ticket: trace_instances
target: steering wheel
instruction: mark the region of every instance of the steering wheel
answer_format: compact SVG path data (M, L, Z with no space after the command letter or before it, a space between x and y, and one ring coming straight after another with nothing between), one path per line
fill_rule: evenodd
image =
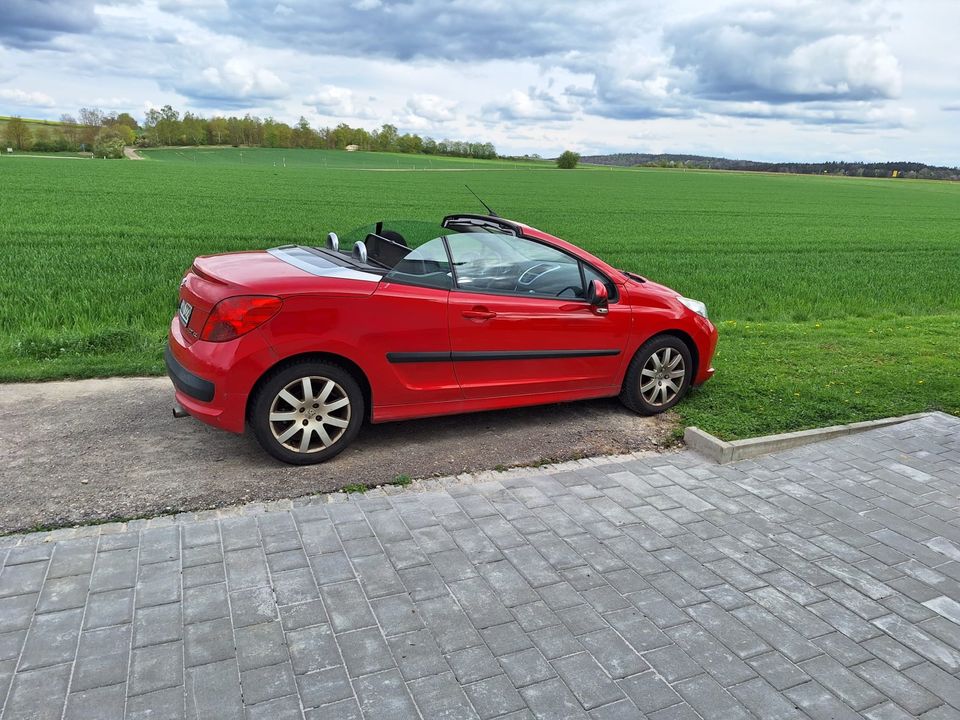
M582 287L578 286L567 286L557 293L557 297L563 296L565 292L569 290L573 292L575 298L581 295L577 293L582 293Z

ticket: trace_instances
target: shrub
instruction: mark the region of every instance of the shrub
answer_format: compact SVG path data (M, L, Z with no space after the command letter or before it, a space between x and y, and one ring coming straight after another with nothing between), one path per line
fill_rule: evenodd
M557 159L557 167L563 169L572 169L576 168L580 158L579 154L569 150L565 150Z
M105 127L100 130L95 141L93 150L96 157L110 158L115 159L123 157L124 139L120 132L115 127Z

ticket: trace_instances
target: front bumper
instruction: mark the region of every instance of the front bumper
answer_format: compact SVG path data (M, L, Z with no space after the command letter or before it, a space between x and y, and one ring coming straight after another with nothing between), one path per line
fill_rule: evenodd
M709 320L698 315L695 319L700 335L696 340L700 356L698 373L693 380L693 385L701 385L711 378L715 374L715 369L712 364L718 340L718 330Z

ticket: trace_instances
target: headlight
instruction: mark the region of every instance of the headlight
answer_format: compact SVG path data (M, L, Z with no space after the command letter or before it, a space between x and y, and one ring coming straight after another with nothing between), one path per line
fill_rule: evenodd
M708 318L706 305L703 302L678 295L677 300L689 309L705 318Z

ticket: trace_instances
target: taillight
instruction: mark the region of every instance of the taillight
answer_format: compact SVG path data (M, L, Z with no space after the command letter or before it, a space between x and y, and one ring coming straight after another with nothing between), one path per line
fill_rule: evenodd
M274 316L281 309L282 302L280 298L269 296L237 296L222 300L215 305L204 325L201 335L202 341L221 342L235 339L251 331Z

